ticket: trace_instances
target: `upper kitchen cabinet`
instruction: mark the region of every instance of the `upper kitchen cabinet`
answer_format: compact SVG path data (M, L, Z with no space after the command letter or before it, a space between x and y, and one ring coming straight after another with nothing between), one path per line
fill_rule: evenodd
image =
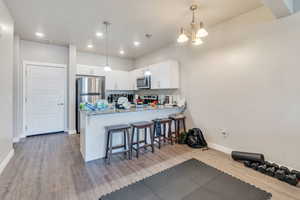
M77 75L94 76L105 76L105 74L104 67L96 66L81 65L77 65Z
M105 78L106 76L106 90L132 90L132 87L130 73L126 71L120 71L112 70L114 71L106 72Z
M167 60L169 61L166 61L149 66L149 70L151 71L151 89L178 89L179 87L179 65L177 61L171 60Z

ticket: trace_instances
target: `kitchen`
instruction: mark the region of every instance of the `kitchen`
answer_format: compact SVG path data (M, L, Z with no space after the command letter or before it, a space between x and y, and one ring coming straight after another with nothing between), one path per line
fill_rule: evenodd
M150 66L129 71L105 71L104 67L96 67L79 65L77 68L77 115L77 132L80 132L81 144L81 152L86 162L105 157L105 149L107 134L105 131L105 127L118 124L129 124L136 121L151 121L158 118L166 118L172 115L184 112L186 100L178 95L179 85L179 75L180 71L179 62L172 60L167 60ZM113 140L115 141L114 146L122 144L122 134Z

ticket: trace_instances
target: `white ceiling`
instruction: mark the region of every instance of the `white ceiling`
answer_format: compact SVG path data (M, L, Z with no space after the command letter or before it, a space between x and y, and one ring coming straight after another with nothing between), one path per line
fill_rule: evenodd
M123 57L132 58L136 58L140 56L153 51L176 41L177 32L180 26L188 26L191 20L191 14L188 7L193 3L199 4L200 8L198 19L204 20L205 25L209 27L227 20L261 6L261 0L5 0L12 13L16 23L16 32L24 39L38 41L42 41L33 34L38 31L43 32L46 36L44 42L66 45L70 44L75 44L79 50L86 51L94 51L98 53L105 53L104 39L98 39L94 36L96 31L104 31L103 21L108 19L112 24L110 38L110 55L118 55L119 49L123 48L126 53ZM137 48L132 44L135 39L141 42L141 46ZM94 50L87 50L87 45L91 41L94 45ZM144 35L147 33L153 34L153 38L147 39Z

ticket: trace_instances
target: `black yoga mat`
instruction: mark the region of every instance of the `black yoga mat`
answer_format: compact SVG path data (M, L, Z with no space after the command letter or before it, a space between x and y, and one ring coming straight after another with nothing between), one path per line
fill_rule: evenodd
M102 197L98 200L267 200L271 199L271 194L264 191L218 170L204 163L194 159L192 159L187 161L138 182Z

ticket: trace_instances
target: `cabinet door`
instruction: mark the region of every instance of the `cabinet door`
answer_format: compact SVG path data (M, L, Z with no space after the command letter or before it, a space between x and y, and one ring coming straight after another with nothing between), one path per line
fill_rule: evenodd
M151 89L160 89L161 87L161 80L160 80L162 75L160 73L160 69L158 65L156 64L151 66L150 65L149 69L151 72Z
M109 71L111 72L106 72L105 75L105 89L108 90L117 90L117 81L116 83L117 77L117 73L116 75L115 71Z

